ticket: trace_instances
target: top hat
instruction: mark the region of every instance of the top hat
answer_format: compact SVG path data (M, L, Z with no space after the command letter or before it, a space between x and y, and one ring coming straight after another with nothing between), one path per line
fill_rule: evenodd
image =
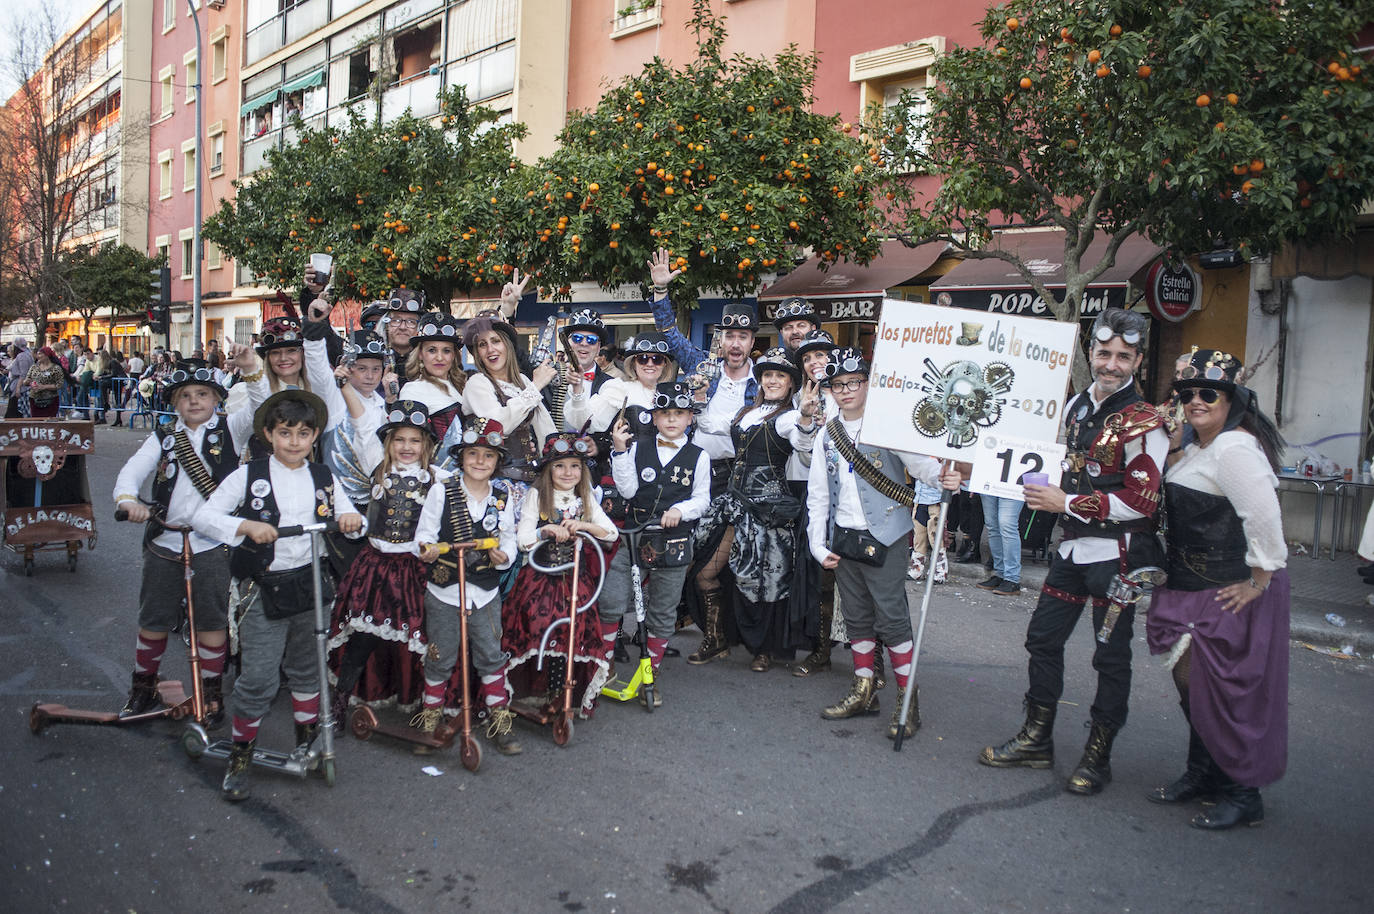
M172 401L174 392L185 386L199 385L211 388L221 400L226 397L227 391L217 380L214 371L204 359L186 359L176 363L164 386L164 394L168 402Z
M409 399L398 399L387 406L383 415L384 421L377 430L377 435L384 443L388 433L398 428L407 427L418 429L429 435L432 440L436 438L434 431L430 424L429 410L423 402Z
M561 330L561 334L564 339L571 333L577 331L587 331L597 335L602 345L609 344L611 337L610 332L599 313L592 309L587 308L574 312Z
M651 407L652 410L677 409L683 409L698 413L705 405L696 400L691 389L686 383L677 381L657 383Z
M828 352L835 349L837 345L830 333L822 329L813 329L807 333L793 353L793 358L799 368L804 355L809 352L817 350L823 350Z
M452 343L456 348L462 341L462 331L456 318L441 312L427 312L419 317L416 335L411 338L412 347L428 341Z
M418 316L424 309L424 294L413 289L391 289L384 304L386 310L391 311L409 313Z
M362 327L371 329L388 313L389 309L386 301L375 300L368 303L360 312L359 322Z
M275 349L303 346L304 338L300 323L292 318L283 317L268 320L263 323L259 336L259 344L255 347L259 356L263 356L268 352Z
M1243 366L1239 360L1229 353L1213 349L1199 349L1194 347L1187 365L1178 371L1179 379L1174 381L1172 385L1175 390L1191 387L1212 388L1233 394L1239 382L1237 378Z
M796 320L805 320L811 323L814 328L819 329L820 325L819 319L812 304L804 298L798 297L793 297L783 300L777 307L773 321L775 327L780 331L786 323Z
M592 438L577 432L561 432L551 435L545 440L539 465L541 469L553 461L569 457L576 457L585 460L591 459L594 445Z
M768 371L779 371L788 375L792 380L794 388L801 382L801 369L787 354L785 349L781 347L774 347L767 350L759 359L755 360L753 367L753 372L755 379L761 381L763 372Z
M367 329L355 329L350 339L346 340L344 344L344 352L347 357L355 361L362 358L369 358L381 360L385 358L386 346L381 337L374 331Z
M734 329L755 332L759 329L759 323L756 311L752 306L741 303L731 303L724 306L719 324L721 330L730 330Z

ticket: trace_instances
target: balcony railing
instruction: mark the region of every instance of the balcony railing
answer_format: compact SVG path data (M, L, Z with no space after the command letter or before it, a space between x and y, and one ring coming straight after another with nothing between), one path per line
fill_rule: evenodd
M438 113L441 78L439 74L427 72L407 80L386 90L383 95L382 114L384 120L389 121L399 117L408 107L416 117L428 117Z

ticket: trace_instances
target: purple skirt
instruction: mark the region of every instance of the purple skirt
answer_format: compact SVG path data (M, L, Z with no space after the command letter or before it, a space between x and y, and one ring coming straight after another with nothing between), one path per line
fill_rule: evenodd
M1274 782L1284 774L1287 758L1287 731L1290 585L1285 569L1276 572L1268 589L1236 614L1222 609L1215 598L1219 588L1197 591L1155 590L1147 620L1147 641L1152 654L1168 653L1185 633L1192 634L1189 702L1192 725L1221 769L1242 785L1256 787Z

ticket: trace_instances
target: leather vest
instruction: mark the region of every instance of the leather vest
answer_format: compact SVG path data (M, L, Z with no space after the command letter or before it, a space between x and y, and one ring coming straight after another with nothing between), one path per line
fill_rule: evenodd
M728 491L744 499L767 497L768 492L775 490L776 486L765 487L770 480L786 489L786 465L793 451L791 443L776 430L777 416L743 430L737 425L732 426L731 433L735 454L728 483Z
M532 551L539 564L548 567L567 564L572 560L573 550L579 543L578 538L571 538L567 543L559 543L550 539L541 539ZM580 518L584 513L580 504L572 506L566 512L561 509L541 506L539 514L540 526L561 524L567 518Z
M510 492L500 483L493 480L485 511L480 519L472 519L468 506L466 490L462 486L459 475L455 475L444 482L445 504L441 517L438 537L440 542L461 542L484 536L499 537L500 514L510 498ZM499 584L501 572L492 565L486 551L469 551L464 552L465 580L477 588L492 589ZM429 580L441 587L457 584L457 564L452 553L442 556L428 567Z
M366 513L369 537L399 544L414 540L420 513L430 480L429 471L423 471L423 477L417 473L388 473L383 485L372 487L370 500Z
M499 475L515 481L533 483L538 471L538 465L542 444L536 440L533 424L534 410L513 430L507 430L505 434L506 453ZM504 407L510 399L503 391L498 383L492 382L492 389L499 404Z
M628 511L628 524L633 527L656 521L672 506L691 497L695 473L699 457L702 452L700 447L683 439L676 452L666 465L660 465L655 438L645 437L638 442L635 455L636 470L640 483L635 495L630 501Z
M275 527L279 525L281 516L270 478L270 458L259 458L248 462L246 485L242 501L233 514L243 519L263 522ZM231 548L230 569L232 576L242 580L266 572L275 558L275 544L258 544L245 537L241 545ZM315 490L316 517L322 520L334 517L333 477L328 467L311 462L307 464Z
M1182 591L1201 591L1247 580L1251 573L1246 561L1246 538L1241 520L1226 497L1202 492L1179 484L1165 483L1165 509L1170 520L1166 536L1168 588Z
M198 455L204 467L208 471L216 486L235 470L239 464L239 457L234 448L228 430L216 415L207 422ZM152 488L152 500L165 511L168 507L178 472L184 472L175 452L175 426L170 424L158 428L154 431L161 449Z
M1125 470L1124 442L1147 432L1134 428L1123 428L1123 419L1132 413L1131 407L1144 401L1135 383L1131 382L1111 395L1094 411L1091 398L1085 393L1075 398L1066 417L1066 470L1060 487L1071 497L1100 494L1105 497L1124 488ZM1066 513L1061 515L1059 522L1066 538L1093 537L1117 538L1126 533L1154 530L1155 522L1150 518L1128 521L1091 520L1084 522Z

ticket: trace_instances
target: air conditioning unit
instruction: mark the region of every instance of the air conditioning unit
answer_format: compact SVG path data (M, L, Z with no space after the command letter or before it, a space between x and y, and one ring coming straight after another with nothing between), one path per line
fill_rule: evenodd
M226 0L207 0L207 4L211 10L221 10L225 7Z

